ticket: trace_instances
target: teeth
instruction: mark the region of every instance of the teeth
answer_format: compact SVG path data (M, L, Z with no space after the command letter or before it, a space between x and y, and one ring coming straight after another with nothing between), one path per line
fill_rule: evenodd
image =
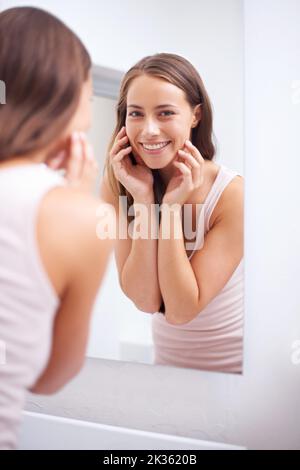
M147 144L142 144L145 149L149 150L153 150L160 149L166 146L169 142L162 142L164 143L154 144L153 145Z

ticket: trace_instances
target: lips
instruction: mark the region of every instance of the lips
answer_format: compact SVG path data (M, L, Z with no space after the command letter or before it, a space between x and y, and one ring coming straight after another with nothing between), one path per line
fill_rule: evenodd
M159 153L166 148L171 141L162 141L160 142L144 143L140 143L140 144L145 152L150 153Z

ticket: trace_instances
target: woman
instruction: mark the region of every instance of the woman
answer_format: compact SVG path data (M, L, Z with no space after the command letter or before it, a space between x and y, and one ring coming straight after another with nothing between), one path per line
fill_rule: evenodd
M243 278L243 178L225 166L214 163L215 149L212 140L212 110L204 85L196 69L186 60L178 55L162 53L144 58L127 72L122 82L117 109L117 125L111 142L102 189L102 196L119 210L118 196L126 196L129 207L133 205L133 216L126 219L130 237L119 237L116 247L116 260L122 289L141 311L153 313L153 337L156 363L228 372L242 372ZM192 248L186 229L191 223L194 234ZM149 221L147 236L138 239L141 224L146 228ZM158 219L154 203L161 204ZM164 226L170 228L170 236L164 236ZM191 209L189 221L184 211L187 207ZM141 205L149 210L141 211Z
M33 8L13 8L0 13L0 78L6 85L6 104L0 106L0 260L0 340L5 349L5 361L0 366L0 449L15 448L18 426L27 388L36 393L52 393L58 390L78 372L83 364L93 303L106 266L111 247L111 241L97 239L96 233L96 212L100 201L91 195L98 167L84 133L90 125L91 63L89 55L82 43L62 22L44 11ZM53 169L64 169L65 178Z

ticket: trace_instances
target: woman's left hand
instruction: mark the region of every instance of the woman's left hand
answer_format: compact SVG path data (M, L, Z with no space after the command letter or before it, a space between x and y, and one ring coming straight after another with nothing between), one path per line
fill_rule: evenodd
M199 151L188 139L183 148L185 150L179 150L178 155L181 160L180 162L177 158L173 163L177 170L175 174L170 180L163 198L162 202L168 204L168 205L177 203L178 204L183 205L194 190L202 186L204 179L204 160Z

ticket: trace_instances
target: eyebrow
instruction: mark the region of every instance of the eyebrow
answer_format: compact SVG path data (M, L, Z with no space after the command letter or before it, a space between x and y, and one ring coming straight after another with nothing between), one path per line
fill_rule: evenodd
M155 109L166 108L164 107L169 107L178 108L174 105L170 104L161 104L163 105L159 105L155 107ZM132 104L131 104L126 107L131 108L143 109L144 108L138 105Z

